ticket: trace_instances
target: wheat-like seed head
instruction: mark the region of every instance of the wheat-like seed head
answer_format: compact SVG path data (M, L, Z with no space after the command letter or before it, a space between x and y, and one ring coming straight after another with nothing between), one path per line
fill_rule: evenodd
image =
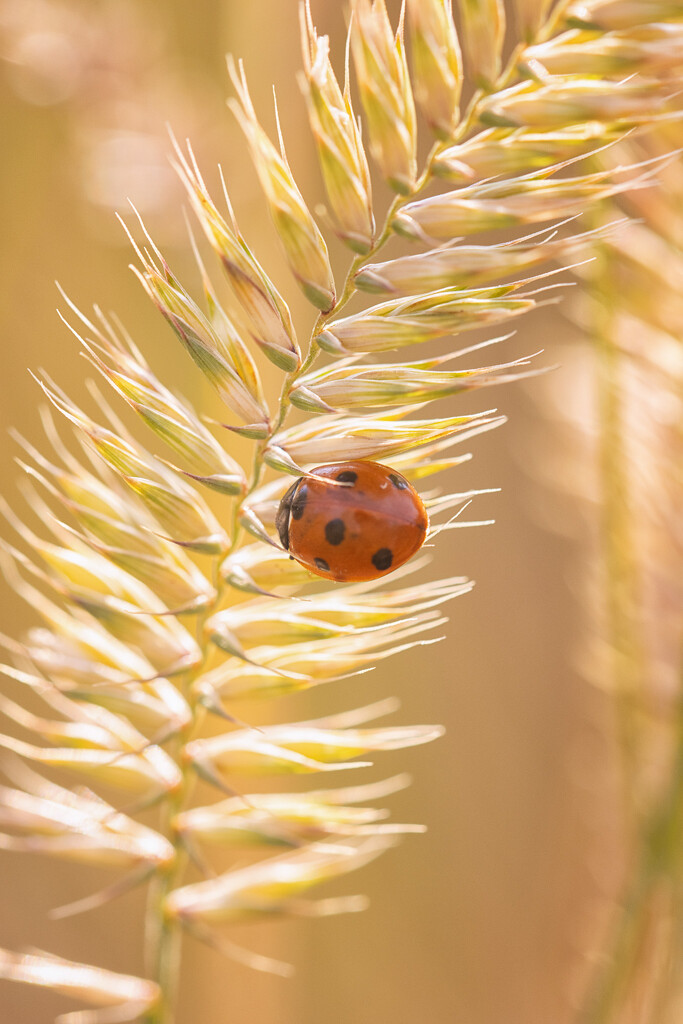
M143 1019L151 1024L172 1020L174 944L181 929L259 969L282 971L283 966L234 946L214 926L265 915L320 914L362 909L359 899L306 902L299 895L318 883L360 868L420 826L386 824L383 811L354 805L385 796L406 781L241 797L241 776L345 771L365 766L355 758L432 741L442 733L439 726L368 726L395 707L386 703L309 721L250 728L234 716L241 697L272 697L338 681L411 647L433 642L442 604L469 591L463 578L411 586L414 563L395 574L396 584L323 585L281 549L275 525L277 507L292 479L324 461L383 460L416 484L464 461L452 447L504 422L495 409L430 417L429 402L538 372L528 358L482 365L478 350L509 335L435 354L428 343L523 315L553 297L554 286L528 274L552 259L570 263L611 229L578 232L550 222L571 220L593 204L651 181L651 167L580 168L577 158L649 123L677 118L675 60L683 39L678 3L612 0L550 6L541 0L461 0L463 59L449 0L410 1L394 30L382 0L354 0L349 41L363 118L356 116L348 60L342 89L331 65L327 38L316 33L308 3L301 10L304 98L336 234L355 256L346 276L334 273L326 241L294 179L281 138L277 148L261 126L241 65L230 62L237 115L292 276L312 306L313 328L302 346L285 299L251 250L226 195L223 212L209 193L190 146L174 142L174 161L204 235L225 272L230 296L222 301L196 249L203 296L192 297L135 216L126 219L142 286L226 408L218 426L158 376L120 323L96 310L90 319L67 299L65 319L101 378L151 430L149 448L126 428L101 391L93 386L94 414L85 411L44 374L39 383L53 411L43 413L50 456L22 441L29 497L43 524L40 536L7 508L6 516L24 546L4 545L5 575L43 621L19 642L4 638L6 679L43 701L44 716L4 697L0 709L30 733L32 742L0 734L12 786L0 787L0 847L121 865L127 873L118 884L61 912L86 909L150 879L150 982L50 958L1 955L1 976L80 994L97 1005L118 1004L113 1016L96 1010L73 1018L80 1024ZM212 877L205 846L284 847L277 856ZM474 494L427 494L432 540L450 526ZM57 785L19 760L113 788L112 800ZM259 377L262 355L282 373L280 399L267 397ZM386 213L373 200L369 155L394 196ZM420 170L415 97L435 143ZM212 784L221 798L205 806L191 805L192 780L198 776ZM504 25L512 14L522 41L503 68ZM513 226L520 234L501 242L471 244L468 235ZM410 240L414 253L379 259L385 242L394 235ZM161 809L158 831L136 823L135 811L153 804ZM225 731L208 737L202 729L206 713L224 721ZM188 856L208 875L202 882L186 882ZM404 362L379 358L415 345L423 349ZM373 304L345 311L351 297L374 292ZM58 412L79 453L64 443L52 417ZM234 433L251 449L245 461L233 453ZM475 365L450 366L476 352ZM644 75L624 82L621 73L635 69ZM475 85L466 107L460 95Z

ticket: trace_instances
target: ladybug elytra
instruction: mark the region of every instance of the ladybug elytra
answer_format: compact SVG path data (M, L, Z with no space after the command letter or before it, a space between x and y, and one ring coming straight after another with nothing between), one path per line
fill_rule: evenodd
M427 513L419 496L408 480L388 466L366 461L351 461L316 467L312 477L301 477L290 487L281 500L276 518L276 527L283 547L301 564L317 575L340 582L358 582L379 578L404 564L423 545L429 523Z

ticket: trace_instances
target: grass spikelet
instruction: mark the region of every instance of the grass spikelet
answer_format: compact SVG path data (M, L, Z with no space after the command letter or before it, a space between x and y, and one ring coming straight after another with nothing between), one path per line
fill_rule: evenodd
M565 16L568 24L574 24L592 30L598 29L604 31L623 29L673 20L680 17L680 7L676 0L580 0L569 5Z
M501 69L502 53L506 22L505 9L502 0L460 0L459 4L463 20L464 30L464 47L468 61L470 74L477 85L487 90L491 90Z
M415 95L426 121L438 138L446 140L450 138L459 120L459 105L463 79L462 61L459 41L452 16L450 0L429 0L425 3L418 0L409 0L407 7L411 31L410 37L414 69Z
M200 174L191 149L186 158L176 143L176 168L187 190L200 224L219 257L237 298L246 316L249 335L276 366L289 372L300 366L300 353L289 309L277 290L249 249L237 226L231 208L228 209L228 221L223 217L213 203Z
M648 121L672 108L667 91L663 91L659 82L645 79L621 82L614 82L598 79L557 75L546 84L520 83L492 96L482 107L480 118L484 124L506 127L541 127L547 129L572 124L599 122L603 123Z
M83 1011L61 1015L61 1024L105 1024L114 1020L122 1022L139 1020L143 1015L155 1012L159 1004L160 994L158 987L153 982L70 961L44 953L40 955L27 954L21 955L2 950L0 954L0 977L14 980L25 984L46 987L69 996L78 998L102 1007L116 1007L116 1017L108 1010Z
M335 300L335 288L326 244L305 203L291 173L281 139L280 154L274 147L259 124L250 98L243 65L238 69L230 62L230 73L239 97L239 103L233 103L232 107L248 140L253 160L291 269L304 294L316 306L325 313L332 308Z
M416 291L429 292L442 290L456 284L464 288L471 288L498 278L509 272L518 272L550 261L559 253L569 256L590 251L591 235L585 232L556 239L553 229L533 234L522 240L499 244L477 245L456 244L375 264L367 264L356 274L355 283L361 289L372 293L407 294Z
M515 22L519 37L525 41L529 42L533 40L538 29L543 24L553 0L513 0L512 6L515 16Z
M580 228L577 218L606 200L656 220L656 175L671 173L666 145L641 153L639 134L656 124L663 140L679 120L680 5L660 0L596 0L551 6L544 0L461 0L458 12L465 66L449 0L408 0L394 28L383 0L353 0L343 84L333 68L329 40L316 30L308 2L301 7L303 113L307 112L335 232L352 257L342 269L295 181L281 136L276 147L257 119L241 64L229 65L237 97L232 102L292 277L273 282L242 234L226 187L219 203L211 197L189 143L172 142L174 164L205 239L227 280L220 294L191 235L200 295L178 278L138 215L125 228L134 250L136 276L188 359L184 372L211 386L226 409L217 417L182 395L114 316L84 314L65 296L65 321L110 396L145 434L140 439L94 384L87 399L74 401L44 373L38 380L51 411L42 413L48 455L20 438L24 494L34 519L2 505L14 537L0 551L4 576L41 622L19 641L0 636L8 694L0 699L0 712L21 734L0 733L8 785L0 786L0 849L118 867L121 876L102 890L55 911L57 917L96 909L134 886L147 886L145 981L49 957L0 953L0 976L85 998L101 1009L65 1016L76 1024L175 1024L182 933L256 970L288 974L288 966L233 943L220 929L237 922L269 917L322 916L365 909L364 897L302 898L309 889L362 867L423 827L387 821L384 808L356 805L385 798L407 779L348 786L240 794L245 779L362 770L376 757L433 741L444 732L439 725L374 725L396 705L382 701L309 720L283 721L277 710L249 726L234 714L241 700L289 698L322 685L331 693L386 658L438 641L445 603L466 595L473 585L462 577L425 581L428 556L403 564L385 543L407 532L398 501L429 485L418 504L420 537L441 550L451 529L480 525L462 514L482 491L441 488L439 475L471 457L452 450L505 422L496 409L458 406L457 394L541 373L536 357L485 359L481 353L510 334L464 344L458 334L507 322L556 299L557 283L544 263L583 264L585 252L618 245L610 218ZM371 461L393 499L369 509L382 532L381 548L344 556L364 561L353 585L338 582L324 557L306 562L288 532L321 486L325 516L353 491L358 472L323 464ZM650 265L650 288L632 314L662 332L655 310L669 282ZM310 323L294 324L286 296L296 283L314 308ZM341 514L322 523L329 548L345 544L347 524ZM391 194L385 209L373 190L366 148ZM622 273L642 277L647 259L618 253ZM517 33L509 56L503 46L506 19ZM628 134L630 150L619 158L609 148ZM75 778L74 788L51 779L53 769ZM469 234L507 231L474 245ZM219 857L259 854L252 864ZM196 803L192 791L197 778L206 785Z
M468 184L474 180L483 180L501 175L512 176L529 171L537 171L559 162L563 158L580 156L594 149L598 139L609 141L621 134L596 123L548 131L491 129L477 133L471 139L436 152L432 168L435 175L458 184Z
M417 177L416 150L416 118L410 78L406 61L403 33L403 11L399 25L394 35L389 21L384 0L357 0L354 6L354 23L351 38L357 80L366 117L371 152L388 184L399 194L406 195L412 191Z
M307 2L301 9L302 43L305 73L305 91L308 101L309 120L316 144L322 173L329 201L337 221L337 234L354 252L365 255L371 248L375 230L372 203L370 173L357 119L351 101L348 65L346 69L343 93L339 86L329 56L329 41L326 36L318 37L311 17L310 6Z
M429 198L409 204L398 214L393 226L397 232L407 237L418 238L449 239L455 236L472 234L522 224L529 224L578 216L588 203L595 202L636 186L634 182L611 182L609 172L596 172L565 179L547 180L543 177L527 175L479 186L463 187L456 192Z

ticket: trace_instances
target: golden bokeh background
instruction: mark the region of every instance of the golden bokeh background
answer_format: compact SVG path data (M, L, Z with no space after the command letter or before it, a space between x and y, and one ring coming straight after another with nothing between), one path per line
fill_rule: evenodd
M571 417L591 415L585 345L565 309L551 306L521 321L501 360L543 349L542 364L558 366L547 376L455 401L458 410L498 406L510 422L472 442L475 459L451 474L450 489L501 487L468 510L472 518L495 518L496 525L441 535L437 551L438 572L473 577L477 587L452 605L447 640L383 663L377 672L249 711L253 718L299 719L357 706L394 693L401 699L401 722L445 722L446 737L433 745L384 756L373 777L409 770L414 785L391 800L395 820L425 822L429 829L328 892L368 892L372 904L365 914L320 921L278 922L235 929L235 941L296 964L296 977L288 981L251 972L187 942L179 1024L384 1024L414 1024L564 1024L570 1020L599 915L600 895L611 888L610 702L587 682L582 659L591 622L585 591L593 549L582 497L573 486L571 456L577 456ZM116 310L165 381L210 408L213 400L127 267L132 254L113 211L127 215L127 196L136 203L155 239L184 283L197 284L187 244L181 190L169 168L168 123L180 139L189 136L214 191L221 162L241 225L258 255L284 288L303 332L312 313L289 282L242 137L224 101L229 89L224 53L243 56L258 113L272 131L271 82L276 84L290 163L312 207L323 198L296 74L300 66L297 0L39 0L0 0L0 180L1 489L12 505L20 504L11 427L40 445L40 392L26 370L43 368L77 401L87 402L86 365L56 313L56 278L77 304ZM46 920L47 910L100 887L101 873L8 854L2 858L0 947L35 947L132 974L140 973L142 897L134 893L96 912L60 922ZM1 1024L40 1024L73 1007L65 999L2 982L0 989ZM320 32L330 33L340 69L343 61L344 7L338 0L313 0L313 17ZM2 631L13 636L32 623L32 613L3 588ZM340 269L346 256L332 247Z

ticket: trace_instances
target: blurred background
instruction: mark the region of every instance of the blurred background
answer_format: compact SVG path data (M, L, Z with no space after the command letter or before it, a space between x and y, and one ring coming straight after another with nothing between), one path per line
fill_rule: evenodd
M472 442L473 459L443 482L448 490L501 487L468 510L472 519L496 519L495 525L441 535L438 550L438 572L472 577L477 587L451 606L447 640L385 662L374 673L246 711L243 717L288 721L351 708L393 693L400 698L402 722L443 722L447 736L434 745L384 756L373 777L409 770L414 785L391 800L394 820L426 822L429 833L406 842L333 890L368 892L372 903L366 914L314 922L260 925L234 930L235 941L297 965L293 981L254 973L187 942L179 1024L293 1024L446 1021L462 1024L563 1024L569 1020L617 873L611 709L609 698L589 681L584 670L592 613L587 594L595 540L587 496L574 471L592 472L590 433L594 412L590 354L572 318L576 295L519 321L517 335L493 358L510 359L542 349L548 376L457 400L457 411L498 406L510 422ZM127 198L134 202L177 275L190 287L198 283L187 243L182 191L169 165L168 124L180 140L189 136L213 192L220 161L242 227L261 261L282 286L303 334L313 314L288 279L241 134L224 101L230 90L224 54L243 56L257 112L273 130L271 83L276 85L290 163L311 207L322 201L322 189L296 75L301 65L296 0L163 0L0 0L0 184L1 490L16 505L16 446L7 433L11 426L40 446L39 391L26 369L44 368L77 401L86 401L84 364L73 338L58 320L55 278L84 311L94 303L117 312L164 380L210 411L213 399L127 267L133 255L113 212L127 216ZM131 974L140 972L142 897L133 893L98 912L59 922L47 921L47 910L100 887L102 875L57 863L4 856L0 945L12 949L36 947ZM55 996L1 983L0 1016L3 1024L42 1024L73 1005ZM346 14L338 0L313 0L313 16L319 32L330 34L341 74ZM2 631L13 636L32 623L32 615L4 588ZM346 266L346 255L336 248L337 268Z

